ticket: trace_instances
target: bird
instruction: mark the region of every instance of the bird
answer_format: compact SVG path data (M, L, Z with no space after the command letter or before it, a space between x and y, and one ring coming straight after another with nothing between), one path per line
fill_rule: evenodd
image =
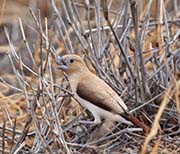
M97 124L101 124L102 120L105 119L111 121L113 121L123 123L128 125L132 125L134 124L142 128L147 132L149 128L135 117L134 116L129 114L128 111L128 107L117 93L103 80L90 71L83 60L79 55L75 54L65 54L67 55L59 56L56 60L57 64L58 64L57 68L61 70L67 75L73 95L74 98L86 109L93 115L94 119L94 121L90 121L87 123Z

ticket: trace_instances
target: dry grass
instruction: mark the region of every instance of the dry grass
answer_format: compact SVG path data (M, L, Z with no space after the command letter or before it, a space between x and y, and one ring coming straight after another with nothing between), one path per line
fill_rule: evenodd
M109 153L113 154L122 153L143 153L162 154L171 153L176 154L180 153L180 72L180 55L179 32L180 3L176 0L172 1L164 0L154 1L156 0L140 0L138 4L133 0L128 1L124 0L102 0L100 4L99 0L87 1L75 0L77 1L63 0L38 1L28 0L24 1L18 0L2 0L2 5L0 9L0 106L0 149L1 153L91 153ZM57 71L56 67L55 59L59 55L74 53L81 55L89 68L93 72L110 85L122 98L129 108L129 111L151 128L150 134L145 134L141 129L118 124L109 129L105 132L100 137L93 140L92 134L100 133L99 126L85 125L81 125L76 121L80 119L92 120L92 116L80 106L75 100L71 99L71 93L67 79L62 72Z

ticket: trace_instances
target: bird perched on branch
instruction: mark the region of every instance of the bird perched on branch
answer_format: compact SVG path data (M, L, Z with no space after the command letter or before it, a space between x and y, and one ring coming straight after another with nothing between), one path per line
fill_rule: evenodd
M148 127L142 123L136 118L128 113L128 109L126 105L120 97L108 84L91 72L88 69L82 58L80 56L73 54L69 54L58 58L57 60L58 68L65 72L67 74L74 97L82 106L91 112L94 118L94 121L88 123L100 124L102 121L102 119L124 123L130 125L134 124L142 128L146 131L149 131L149 127Z

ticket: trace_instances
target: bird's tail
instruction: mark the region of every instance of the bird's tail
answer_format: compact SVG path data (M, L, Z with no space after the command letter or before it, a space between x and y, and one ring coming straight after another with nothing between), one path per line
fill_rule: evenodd
M132 115L127 113L128 114L122 114L124 115L121 114L122 117L130 121L136 126L141 128L147 133L151 132L150 131L150 127L149 127L138 119Z

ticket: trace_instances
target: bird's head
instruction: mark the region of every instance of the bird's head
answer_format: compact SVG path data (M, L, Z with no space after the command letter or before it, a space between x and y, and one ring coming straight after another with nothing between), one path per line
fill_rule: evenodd
M58 65L58 69L60 69L64 71L68 76L75 74L77 74L81 73L86 70L87 70L87 68L84 62L80 56L73 54L69 54L58 58L57 59L56 61Z

